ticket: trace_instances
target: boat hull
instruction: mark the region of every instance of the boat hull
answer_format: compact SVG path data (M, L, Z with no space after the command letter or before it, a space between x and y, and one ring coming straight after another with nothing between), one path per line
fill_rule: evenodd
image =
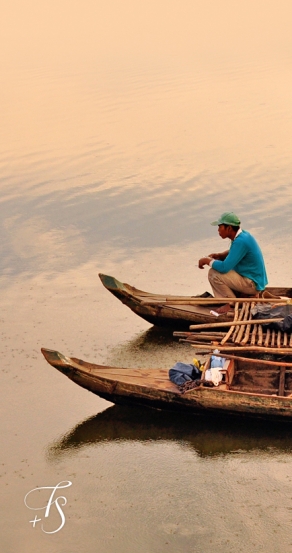
M244 392L221 388L211 388L200 386L182 394L178 387L169 380L168 369L129 369L97 365L74 358L69 358L55 351L42 348L42 352L48 363L54 367L78 385L110 402L122 405L135 406L191 413L224 414L276 419L292 420L292 400L290 396L286 397L273 394Z
M185 296L185 304L179 305L172 305L170 300L176 296L168 296L170 301L165 302L165 295L149 293L138 289L128 284L123 283L108 275L99 274L101 281L105 288L137 315L152 325L160 327L176 329L188 329L191 324L199 324L210 323L218 321L217 317L210 313L211 307L201 305L191 306L187 302L193 298L190 296ZM223 322L231 319L230 315L224 314L219 317Z
M114 277L100 273L99 276L104 287L137 315L152 325L179 330L183 330L188 329L190 325L197 324L208 324L220 321L224 322L232 320L232 315L229 313L220 315L220 319L215 315L211 312L216 310L216 306L200 304L192 305L190 303L196 296L180 296L179 304L177 301L178 296L169 295L155 294L140 290L128 284L120 282ZM292 289L288 288L270 288L266 289L273 294L278 295L284 295L288 297L292 297Z

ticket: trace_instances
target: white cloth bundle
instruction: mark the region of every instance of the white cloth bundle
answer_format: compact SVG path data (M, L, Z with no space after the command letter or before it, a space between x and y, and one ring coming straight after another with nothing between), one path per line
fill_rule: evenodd
M218 386L219 384L222 380L223 376L221 371L222 367L213 367L211 368L206 370L205 375L205 380L210 381L212 381L215 386Z

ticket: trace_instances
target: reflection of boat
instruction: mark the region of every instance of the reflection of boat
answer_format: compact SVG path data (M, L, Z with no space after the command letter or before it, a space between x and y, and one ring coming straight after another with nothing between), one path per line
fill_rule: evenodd
M48 451L48 457L52 460L90 446L104 443L129 442L151 443L156 442L170 442L189 447L203 457L256 450L261 451L279 451L291 453L290 425L284 425L277 422L258 420L234 419L223 417L213 417L201 416L191 417L187 414L183 414L138 408L134 410L128 407L115 405L75 426L72 430L51 445Z
M217 308L212 305L212 298L203 298L192 296L177 296L171 295L150 293L136 289L128 284L120 282L113 277L107 275L99 274L101 280L105 288L131 309L135 313L153 325L162 326L170 326L178 328L187 327L191 324L210 323L221 321L233 320L231 314L221 314L219 319L215 314L209 313ZM270 287L265 290L277 296L283 296L292 297L292 288L274 288Z
M142 406L155 408L181 411L232 414L288 419L292 419L292 364L279 361L269 361L229 356L229 360L226 364L224 380L218 387L206 387L202 384L182 393L176 385L169 380L169 369L130 369L97 365L74 358L68 358L58 352L46 349L41 349L43 354L48 362L80 386L113 403ZM209 359L205 366L205 371L208 367Z

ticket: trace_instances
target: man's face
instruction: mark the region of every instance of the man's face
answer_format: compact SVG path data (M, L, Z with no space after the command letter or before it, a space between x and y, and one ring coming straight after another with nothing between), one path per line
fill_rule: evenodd
M229 238L229 236L230 226L227 226L223 224L219 225L218 226L218 231L219 235L222 239Z

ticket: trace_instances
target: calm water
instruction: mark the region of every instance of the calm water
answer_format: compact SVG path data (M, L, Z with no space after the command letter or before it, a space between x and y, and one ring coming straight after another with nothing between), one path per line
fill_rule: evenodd
M101 2L95 0L27 3L15 0L2 7L0 42L1 59L0 206L2 237L0 247L1 389L1 552L6 553L115 553L178 553L292 551L292 446L290 426L184 417L117 408L74 385L47 365L39 352L42 346L93 361L124 366L171 366L177 361L193 358L188 347L153 329L107 293L99 281L98 272L108 273L148 291L187 294L207 290L207 272L197 270L197 259L211 251L226 249L209 223L223 211L233 210L241 216L243 227L254 233L264 251L270 284L291 285L290 245L292 189L292 110L291 97L292 73L291 2L258 2L150 0L143 5L132 0ZM55 506L46 520L43 511L31 511L24 505L25 494L37 487L51 487L69 479L73 484L59 494L66 496L65 525L52 535L41 530L54 531L61 523ZM35 507L45 505L47 489L37 493ZM42 522L31 522L37 513Z

